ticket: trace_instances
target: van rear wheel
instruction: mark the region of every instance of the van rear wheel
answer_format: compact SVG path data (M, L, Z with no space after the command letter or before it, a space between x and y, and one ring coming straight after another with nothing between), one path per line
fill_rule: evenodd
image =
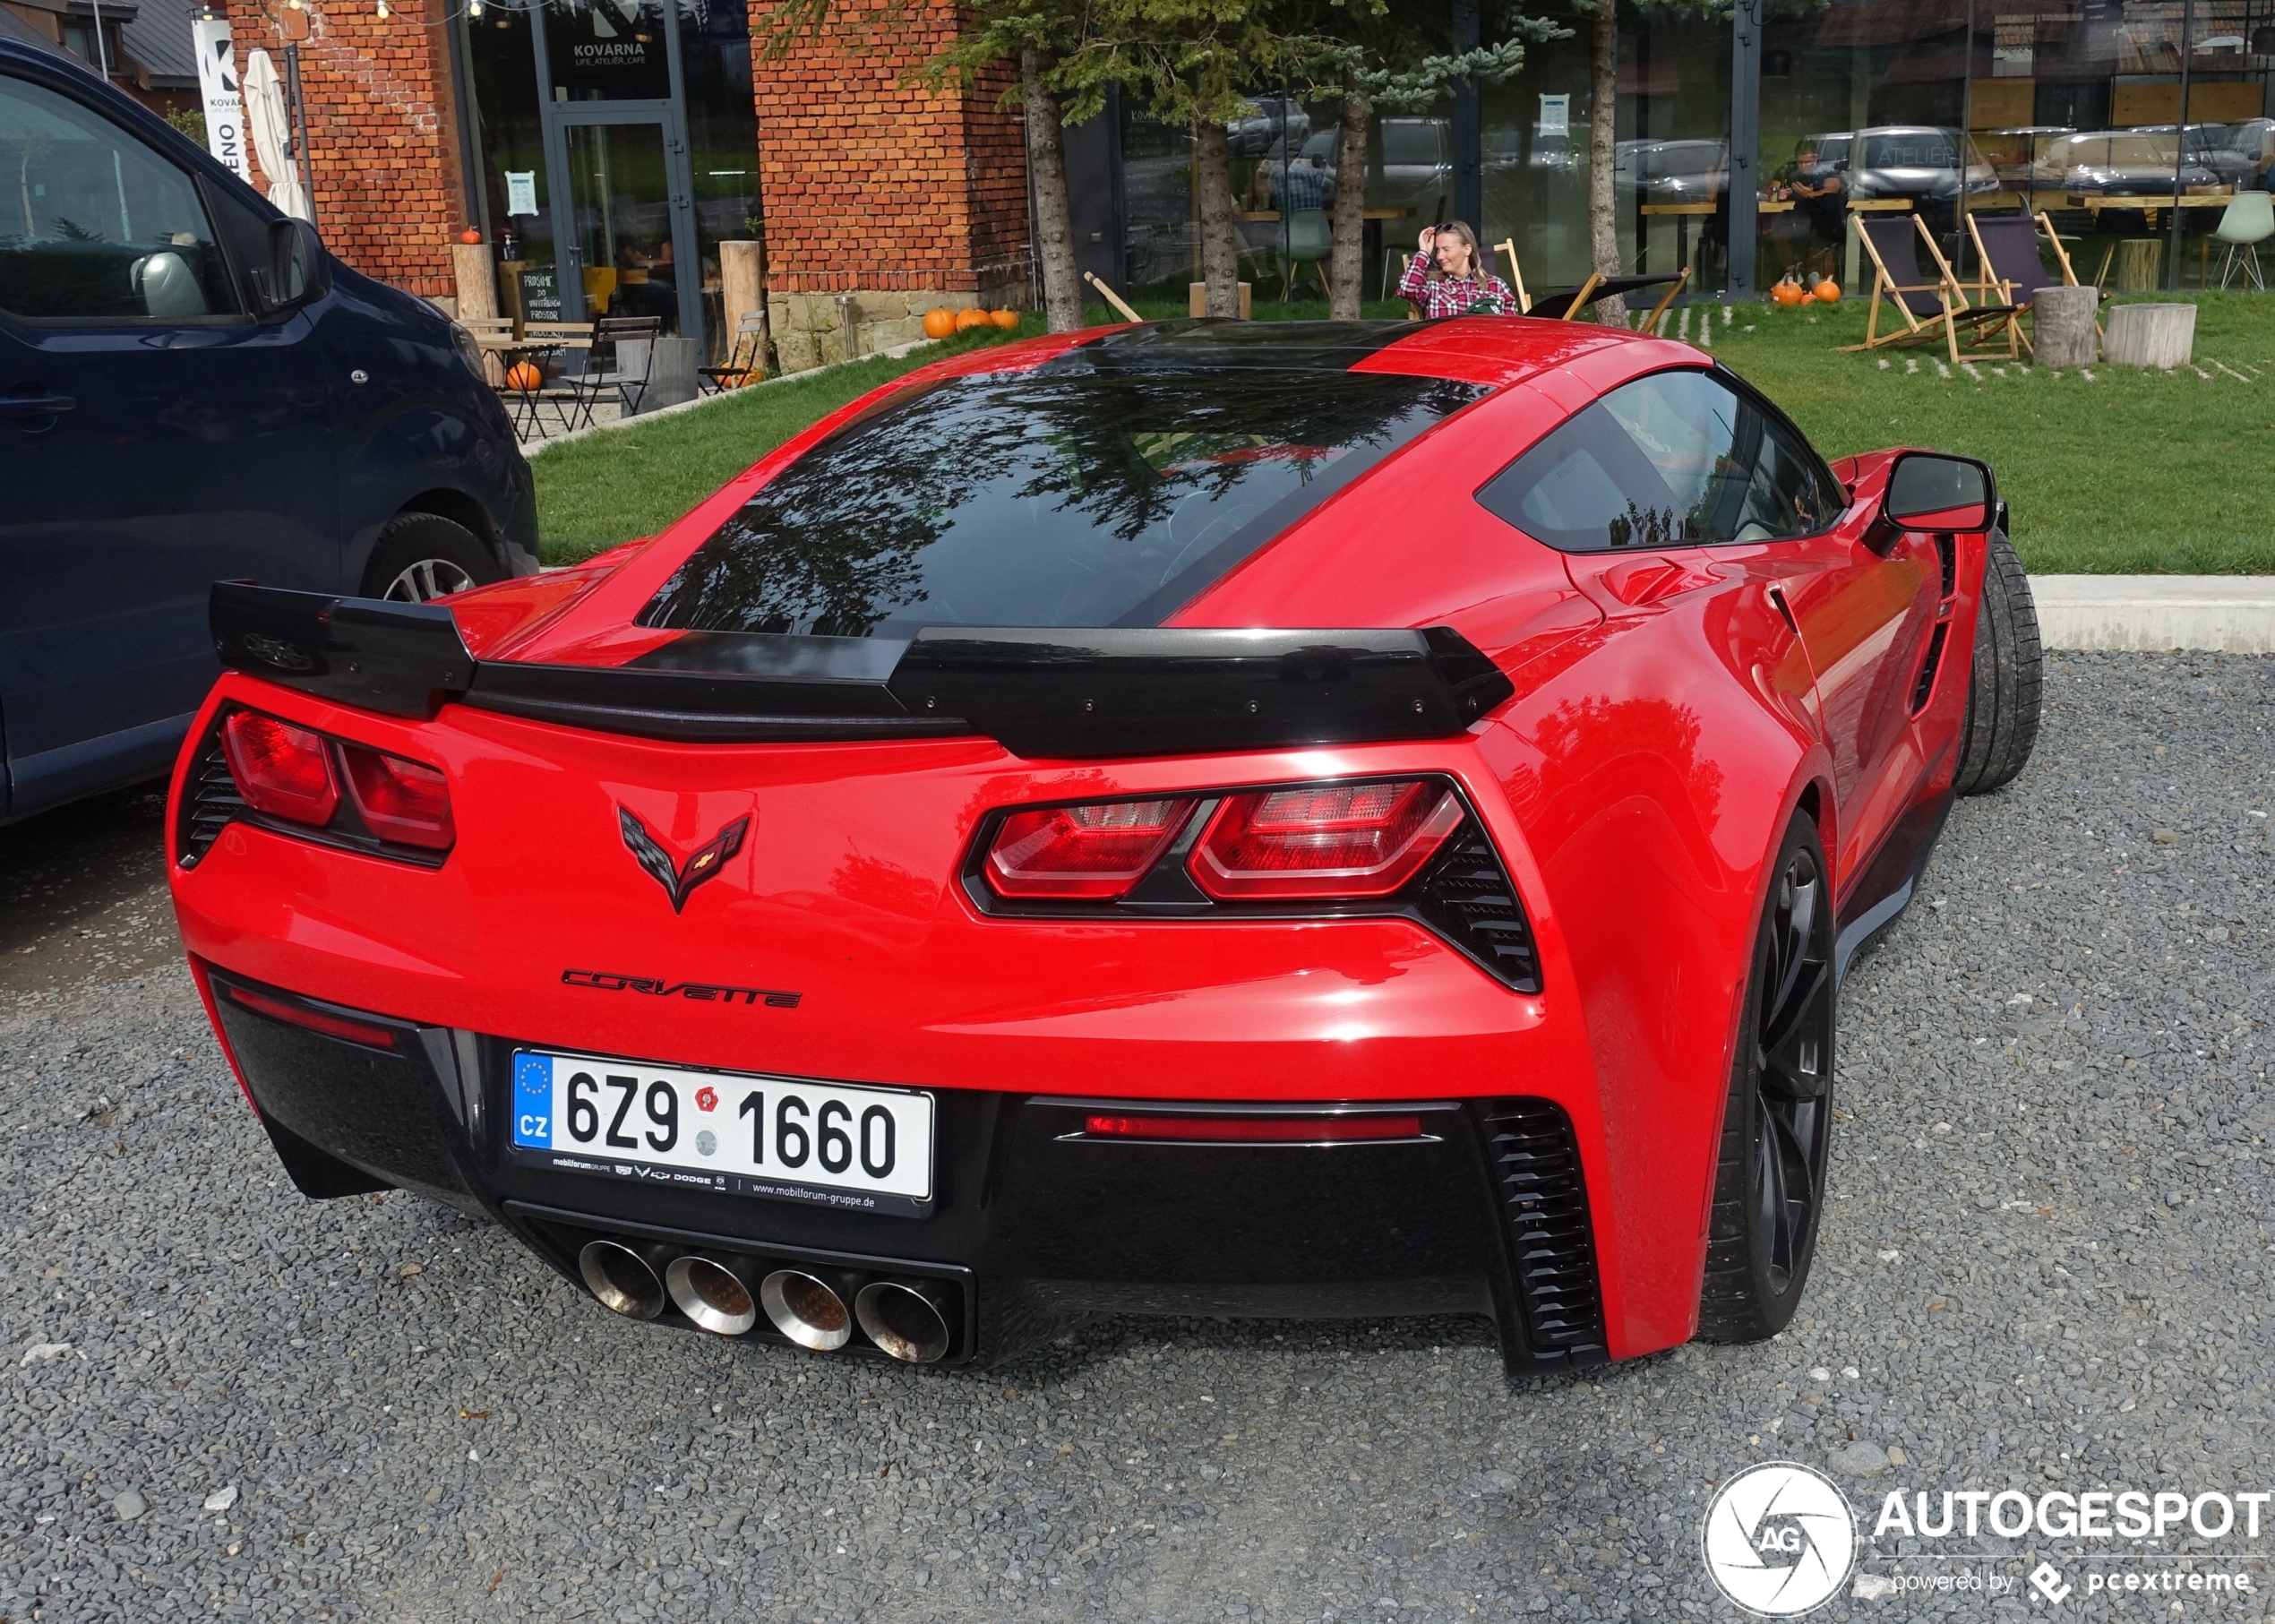
M363 580L361 596L402 602L423 602L505 579L505 572L494 554L466 527L437 515L408 511L398 516L382 528Z

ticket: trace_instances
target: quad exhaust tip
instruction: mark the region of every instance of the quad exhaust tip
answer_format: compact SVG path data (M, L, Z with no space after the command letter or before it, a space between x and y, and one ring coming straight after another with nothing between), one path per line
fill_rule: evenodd
M783 1335L802 1346L819 1352L835 1351L846 1345L853 1333L854 1317L840 1292L826 1281L804 1270L784 1267L770 1272L760 1284L760 1299L770 1320Z
M640 1248L605 1238L587 1243L579 1253L579 1272L587 1286L604 1305L618 1314L639 1320L653 1320L659 1316L666 1302L666 1289L663 1276L670 1254L667 1249L657 1247Z
M746 1259L691 1253L674 1258L665 1274L665 1284L673 1302L695 1326L718 1335L734 1336L749 1332L757 1323L758 1309L751 1284L756 1267Z
M882 1279L866 1284L855 1296L854 1311L862 1330L880 1349L897 1360L918 1364L936 1362L947 1354L951 1338L944 1291L931 1282L910 1279Z

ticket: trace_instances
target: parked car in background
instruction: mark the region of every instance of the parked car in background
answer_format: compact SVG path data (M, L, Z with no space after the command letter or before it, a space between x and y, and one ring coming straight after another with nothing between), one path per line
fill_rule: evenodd
M2258 151L2245 150L2248 136L2240 136L2241 128L2211 122L2187 125L2185 133L2175 125L2133 126L2133 133L2169 137L2179 135L2182 155L2188 165L2211 171L2214 184L2231 186L2253 186L2264 164Z
M207 631L208 594L215 580L415 599L535 571L536 520L530 474L469 338L428 304L338 265L306 223L288 219L217 161L123 94L60 55L0 40L0 822L162 772L219 669Z
M1721 200L1728 185L1728 146L1724 141L1687 140L1635 140L1618 143L1615 151L1615 185L1618 190L1632 193L1639 190L1644 202L1654 203L1713 202Z
M2219 174L2198 161L2181 162L2177 136L2169 127L2162 133L2127 130L2088 132L2066 136L2048 144L2035 170L2034 184L2046 188L2059 187L2072 192L2120 194L2169 194L2177 181L2182 187L2217 185Z
M1226 124L1229 151L1234 157L1258 157L1284 149L1301 149L1311 131L1310 118L1305 109L1290 98L1266 97L1251 100L1249 113Z
M1848 175L1850 196L1857 200L1909 198L1932 228L1942 232L1953 228L1962 191L1970 195L1997 191L2000 183L1993 168L1961 131L1941 126L1888 125L1856 131Z
M2073 126L2016 126L1974 133L1978 150L1987 159L2002 185L2024 189L2031 185L2038 172L2037 167L2050 143L2077 133Z

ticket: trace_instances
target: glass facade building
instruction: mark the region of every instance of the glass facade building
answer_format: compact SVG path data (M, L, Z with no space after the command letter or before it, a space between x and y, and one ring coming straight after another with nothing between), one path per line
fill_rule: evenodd
M2275 152L2275 0L1759 0L1723 20L1644 8L1621 13L1613 107L1595 106L1584 16L1570 38L1529 47L1524 68L1507 82L1447 96L1437 108L1372 117L1368 142L1366 296L1379 298L1423 224L1461 218L1489 245L1508 244L1530 292L1576 284L1589 271L1590 135L1599 116L1614 120L1614 210L1623 271L1692 270L1692 296L1748 296L1785 276L1868 287L1850 217L1863 211L1918 214L1965 275L1972 271L1964 211L2045 211L2082 279L2138 288L2218 279L2208 236L2236 190L2266 188ZM1125 99L1069 140L1078 249L1087 268L1126 292L1180 298L1196 271L1197 213L1190 133L1158 125ZM1259 297L1318 296L1335 155L1337 104L1263 94L1231 133L1246 275ZM1407 5L1421 32L1457 45L1491 39L1476 6L1441 3Z

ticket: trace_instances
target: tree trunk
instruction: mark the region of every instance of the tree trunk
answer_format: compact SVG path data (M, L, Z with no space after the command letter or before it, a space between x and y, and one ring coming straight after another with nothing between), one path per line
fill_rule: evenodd
M1028 46L1020 54L1026 120L1026 151L1034 189L1035 251L1041 272L1047 327L1052 332L1071 331L1085 325L1082 286L1077 263L1066 182L1063 141L1057 99L1042 82L1046 64L1042 51Z
M1361 316L1364 264L1364 209L1369 103L1346 86L1340 116L1334 196L1332 253L1330 266L1330 319L1356 320Z
M1198 125L1197 148L1201 266L1206 291L1206 314L1210 316L1238 317L1239 242L1234 225L1234 205L1229 176L1229 146L1227 133L1221 119L1205 119Z
M1620 273L1615 199L1618 30L1615 0L1595 0L1597 13L1592 45L1592 96L1589 168L1589 216L1592 261L1595 271L1608 278ZM1626 326L1627 312L1624 297L1615 295L1594 302L1597 321Z

